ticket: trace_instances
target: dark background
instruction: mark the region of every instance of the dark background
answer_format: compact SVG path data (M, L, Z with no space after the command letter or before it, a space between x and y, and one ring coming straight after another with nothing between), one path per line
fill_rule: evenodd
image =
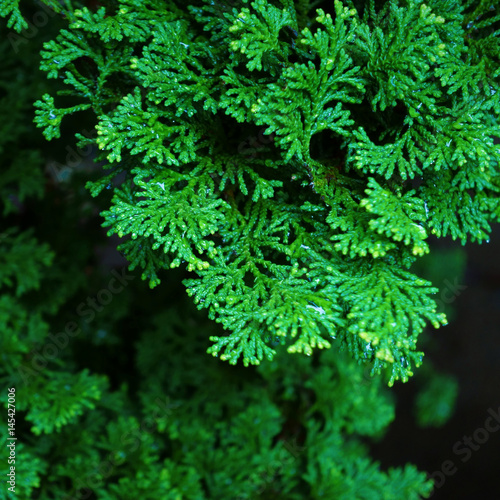
M500 225L494 225L489 244L466 243L464 250L467 255L465 274L460 284L465 286L450 306L455 310L448 326L429 332L438 347L423 358L431 360L437 369L455 376L459 384L459 391L455 411L452 418L442 427L422 429L416 425L413 408L417 387L414 381L393 386L397 397L396 417L383 440L373 447L373 457L379 459L385 467L396 466L409 462L431 474L441 470L445 461L453 461L454 467L448 465L449 476L434 474L437 488L431 498L435 500L448 499L500 499L499 472L500 431L489 432L485 444L479 444L472 438L477 428L484 428L485 420L490 416L488 410L498 414L500 406ZM474 451L465 444L458 445L457 451L471 449L470 453L456 453L452 450L458 441L462 442L467 436L471 437ZM449 241L443 243L451 248L461 247L460 243ZM478 436L480 441L485 440L480 430Z

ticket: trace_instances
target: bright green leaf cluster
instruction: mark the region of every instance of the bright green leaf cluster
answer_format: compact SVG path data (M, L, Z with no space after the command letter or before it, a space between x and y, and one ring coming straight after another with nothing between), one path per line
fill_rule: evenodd
M102 214L110 233L128 239L120 246L133 268L141 266L152 287L159 283L161 270L184 265L194 274L186 283L193 300L228 331L225 337L215 336L209 352L233 363L255 364L274 355L275 345L286 344L288 351L310 355L315 348L344 347L357 359L374 363L375 372L388 367L390 383L410 377L423 354L417 350L418 336L427 323L436 327L447 322L431 298L437 290L409 270L415 260L429 252L427 236L487 241L491 223L500 218L499 76L498 17L485 2L391 0L380 6L373 1L318 2L278 0L237 1L232 4L205 1L181 8L176 2L108 2L94 13L86 8L76 10L70 28L45 45L43 68L52 77L63 76L67 91L76 101L75 107L58 109L50 95L37 103L37 122L48 138L57 137L63 115L91 108L96 113L100 158L113 173L88 184L94 195L117 179L112 206Z

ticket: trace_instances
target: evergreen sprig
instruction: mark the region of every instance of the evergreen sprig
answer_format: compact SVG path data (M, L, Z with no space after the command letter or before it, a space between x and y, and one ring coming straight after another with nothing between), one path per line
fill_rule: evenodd
M484 4L424 3L420 0L391 1L376 9L375 3L335 2L331 13L318 8L314 18L307 1L295 7L291 2L258 0L214 7L206 1L181 13L174 2L147 4L157 15L131 1L113 3L113 8L75 11L76 21L46 46L43 67L52 77L62 73L73 94L88 103L57 111L50 96L38 103L37 120L48 138L56 137L61 116L91 106L97 113L98 146L126 177L104 217L110 232L132 238L121 246L133 268L141 264L152 287L159 283L159 270L185 263L197 276L185 282L195 300L228 330L228 337L216 337L209 352L235 363L242 357L245 364L273 357L273 342L289 343L289 351L310 354L315 347L330 347L333 337L347 345L356 358L375 362L375 368L391 367L390 383L399 378L406 380L423 354L416 350L417 337L427 321L437 327L446 320L435 312L431 295L437 291L408 271L415 258L428 252L427 235L486 241L492 221L498 220L499 162L498 87L496 20ZM256 125L273 140L251 157L240 153L239 141ZM75 64L82 55L96 62L91 74L84 77ZM470 29L471 15L484 18ZM92 184L94 194L105 184Z

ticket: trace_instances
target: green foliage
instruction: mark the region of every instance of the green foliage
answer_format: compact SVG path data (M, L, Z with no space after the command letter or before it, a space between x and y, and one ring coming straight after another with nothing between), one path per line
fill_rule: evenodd
M448 375L433 372L419 393L416 399L416 413L418 422L420 426L441 426L448 421L453 412L456 398L458 393L458 385L455 379Z
M109 233L132 238L121 246L133 268L141 266L152 287L160 283L159 270L184 264L197 275L186 282L189 294L228 330L228 337L216 337L209 352L232 362L257 363L274 355L273 342L288 343L289 352L311 353L314 348L330 347L334 338L357 358L375 362L375 370L389 368L389 383L409 377L422 356L415 345L426 320L436 327L446 323L429 296L437 290L407 271L416 258L428 252L428 234L481 241L487 239L491 221L498 220L498 147L493 140L500 135L496 117L499 104L493 54L494 34L487 30L497 21L488 13L473 36L468 32L466 6L424 4L420 1L388 2L379 10L370 2L362 9L335 1L332 14L320 9L308 20L289 3L260 0L231 9L203 4L181 11L171 3L164 8L152 1L147 11L128 1L93 13L87 9L75 11L76 20L45 48L43 67L51 77L66 74L67 92L85 101L72 108L57 109L50 95L38 103L37 120L48 138L56 137L62 116L91 106L97 113L98 146L116 174L124 173L110 209L103 213ZM250 156L242 151L242 141L258 127L270 140ZM100 183L88 184L95 195L111 180L109 175ZM82 55L93 60L93 67L76 64ZM482 62L488 49L492 59L487 68Z
M364 437L380 437L393 417L393 405L381 384L407 380L423 361L418 339L427 324L437 328L447 322L432 296L439 290L417 273L419 263L429 252L428 235L483 242L500 216L498 16L484 1L391 0L387 1L192 0L103 0L98 7L69 1L43 3L61 14L62 29L49 33L43 48L21 44L20 69L7 37L0 41L6 69L0 80L0 155L5 173L0 184L4 218L0 243L0 335L2 384L23 386L18 399L26 440L24 462L31 472L19 480L19 497L72 498L87 487L96 498L297 498L417 498L430 495L431 483L412 466L384 471L369 456ZM83 306L85 294L105 285L91 250L97 235L82 240L84 184L95 199L88 210L101 213L109 235L119 236L119 249L150 287L181 278L198 309L207 309L211 323L183 304L177 312L164 306L179 295L178 289L163 302L138 283L117 296L99 318L99 328L79 315L77 338L51 358L44 349ZM48 140L67 140L67 124L83 146L96 146L95 160L106 170L101 176L75 177L65 193L44 177L40 143L33 144L30 105L37 95L34 121ZM455 392L452 381L431 381L417 401L420 423L440 425L450 413ZM0 13L21 37L26 26L16 2L0 1ZM37 76L28 82L38 50L51 87ZM22 213L27 206L41 227L36 235L26 231ZM96 126L97 139L84 138L82 120ZM172 409L153 403L167 393L179 405ZM133 292L142 315L128 317ZM366 367L375 378L370 383L362 376ZM36 294L41 285L51 293ZM206 356L207 351L230 365Z
M28 23L26 21L23 17L19 9L19 0L1 0L0 5L0 16L5 17L9 17L7 25L9 28L13 28L17 31L21 31L21 29L25 29L28 27Z
M29 390L23 392L23 397L17 404L17 409L21 411L27 411L26 420L33 423L31 430L37 436L43 433L51 434L54 430L59 431L62 427L77 420L79 416L85 412L87 408L94 409L96 400L100 399L101 392L106 385L103 379L95 375L89 375L86 370L77 374L60 372L54 373L48 381L42 376L34 380L29 380L32 376L32 370L24 367L19 369L21 378L30 383Z
M31 289L39 289L42 269L42 266L47 266L51 264L53 256L47 245L41 245L27 232L16 234L15 228L10 228L1 235L1 248L0 252L2 256L0 267L0 289L6 285L14 288L12 295L18 297Z

